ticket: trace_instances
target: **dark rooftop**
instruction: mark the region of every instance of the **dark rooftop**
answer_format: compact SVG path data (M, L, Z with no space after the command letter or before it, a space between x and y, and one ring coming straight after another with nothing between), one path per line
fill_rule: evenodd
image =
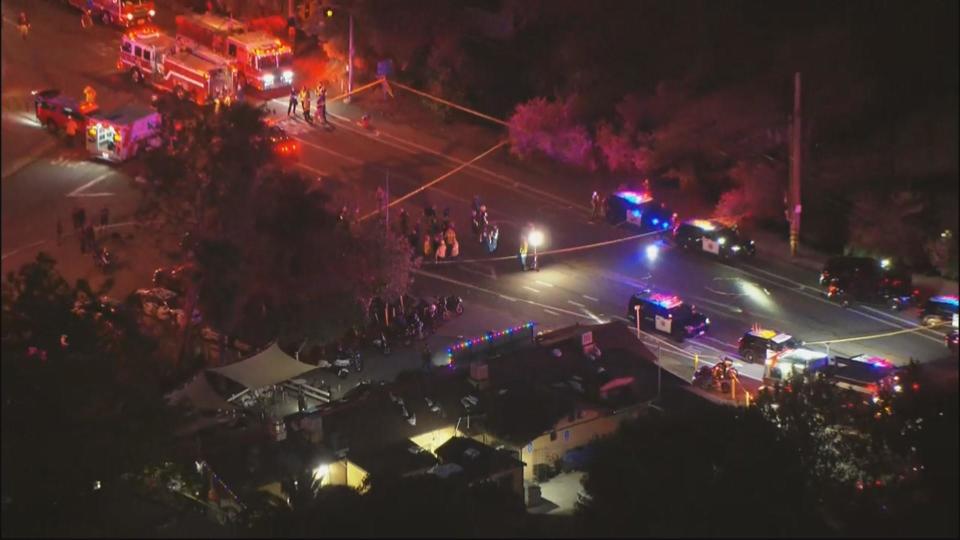
M439 462L432 454L408 439L402 441L389 444L377 448L352 450L348 456L349 460L369 473L372 477L385 476L402 476L425 472Z
M509 452L497 450L473 439L462 437L454 437L435 450L442 464L456 464L462 468L461 477L469 483L479 480L483 480L496 474L510 469L523 467L523 462L517 459Z

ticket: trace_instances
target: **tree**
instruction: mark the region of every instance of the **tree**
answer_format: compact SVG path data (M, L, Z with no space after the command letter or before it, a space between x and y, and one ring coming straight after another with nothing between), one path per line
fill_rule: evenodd
M520 157L527 157L540 152L563 163L594 170L596 166L592 139L586 127L576 121L574 109L575 105L575 98L571 97L560 101L548 101L542 98L537 98L517 106L515 111L509 120L509 129L512 153Z
M124 474L135 472L162 458L169 446L169 433L178 416L164 404L161 392L167 383L160 376L151 341L140 334L132 313L103 304L82 287L71 286L56 272L54 260L41 252L34 261L9 274L3 284L2 340L3 430L3 457L4 535L102 534L107 524L96 521L100 487L117 486Z
M410 284L411 252L407 242L372 223L350 230L339 226L328 196L299 174L286 170L274 155L263 111L242 104L224 109L220 113L198 112L195 122L185 122L181 130L166 132L164 150L149 156L145 212L176 217L177 233L190 233L191 255L198 272L186 295L188 313L196 304L205 320L225 337L243 335L246 341L262 344L279 336L297 338L307 335L324 339L336 336L363 318L367 300L376 295L396 298ZM184 330L181 348L185 351L192 330L189 324Z
M578 506L578 514L586 529L600 535L663 536L708 535L795 535L816 530L809 505L803 496L803 472L797 451L783 442L774 428L753 410L738 412L715 409L708 409L679 416L649 416L635 423L624 423L616 434L597 442L597 454L587 469L583 484L588 498Z
M922 198L911 192L904 191L889 195L885 195L872 192L861 192L855 200L849 223L849 245L853 250L888 257L899 257L909 265L922 265L928 261L923 249L926 237L923 226L923 215L926 205Z

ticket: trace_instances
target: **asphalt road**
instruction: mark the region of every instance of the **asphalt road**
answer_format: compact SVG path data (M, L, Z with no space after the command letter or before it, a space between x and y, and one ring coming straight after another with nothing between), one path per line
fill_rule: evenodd
M691 373L693 351L705 356L734 355L736 339L754 323L816 342L917 329L915 312L894 313L863 306L844 309L819 297L811 272L760 254L749 263L731 266L703 256L665 248L654 264L645 260L642 247L654 238L637 239L598 248L541 257L542 271L522 273L514 257L519 230L530 221L547 233L546 250L586 245L631 236L636 232L588 222L587 199L593 185L588 177L576 178L576 173L549 171L510 158L503 149L403 203L414 223L426 203L449 209L460 233L464 262L423 266L415 287L420 294L458 292L485 314L472 333L480 334L502 320L502 327L534 319L543 327L625 318L629 294L645 286L677 293L712 318L711 333L678 346L666 339L648 341L659 344L666 364ZM97 26L85 33L79 28L79 14L57 3L29 3L35 28L26 42L19 42L14 32L3 32L4 86L3 171L17 161L17 169L3 177L3 257L53 237L54 214L67 217L72 204L112 202L116 214L130 213L136 200L134 187L125 171L82 160L80 155L50 144L50 136L33 123L24 99L30 87L55 86L76 94L87 84L94 84L104 106L132 99L147 101L150 91L130 85L114 68L119 30ZM426 124L415 126L376 125L369 131L354 124L366 97L349 106L330 103L331 129L319 129L287 116L284 98L271 102L273 113L302 143L301 168L344 203L358 206L361 216L375 207L374 189L388 185L393 200L480 153L506 134L492 130L438 130ZM886 337L833 344L829 350L841 354L870 353L904 364L910 357L925 362L950 357L939 332L923 330ZM491 220L501 226L501 247L492 262L469 237L469 203L477 194L489 205ZM4 30L10 30L20 3L4 1ZM761 366L740 367L747 377L760 377ZM457 335L472 334L466 318Z

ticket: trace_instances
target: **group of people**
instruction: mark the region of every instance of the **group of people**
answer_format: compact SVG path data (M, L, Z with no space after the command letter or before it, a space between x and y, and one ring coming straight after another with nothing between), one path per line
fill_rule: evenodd
M421 223L417 223L415 234L422 251L424 257L433 256L435 261L446 258L459 256L460 248L454 223L451 219L449 206L443 210L442 216L438 216L434 204L424 207L424 219L427 225L423 231Z
M304 120L309 124L313 124L313 118L311 115L311 91L307 88L302 86L298 93L295 87L291 86L287 116L296 115L298 104L301 108ZM316 104L317 116L325 126L328 122L326 112L326 88L323 84L319 84L316 89Z
M85 253L89 251L96 254L98 250L95 225L93 220L88 222L85 209L81 207L76 207L72 213L72 221L74 232L79 236L81 253ZM99 219L99 227L103 230L109 223L109 209L105 207L101 209ZM58 244L61 242L63 231L61 220L57 219L57 238Z

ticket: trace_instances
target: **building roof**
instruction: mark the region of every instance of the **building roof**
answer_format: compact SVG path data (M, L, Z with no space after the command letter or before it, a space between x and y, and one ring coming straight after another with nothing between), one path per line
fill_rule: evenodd
M297 377L316 368L315 366L300 362L281 350L275 342L269 347L251 357L229 365L209 370L238 383L247 388L256 389L262 388L277 384Z
M437 459L428 451L408 439L403 439L380 447L351 450L348 455L348 459L372 476L402 476L425 472L438 463Z
M156 110L147 106L135 103L129 103L115 109L107 111L100 110L90 114L89 118L94 121L105 121L110 123L119 125L132 124L141 119L155 115L159 116Z
M444 465L455 464L463 470L458 475L469 483L486 479L497 474L511 469L522 468L525 464L509 452L497 450L474 439L463 437L454 437L436 449L436 454Z

